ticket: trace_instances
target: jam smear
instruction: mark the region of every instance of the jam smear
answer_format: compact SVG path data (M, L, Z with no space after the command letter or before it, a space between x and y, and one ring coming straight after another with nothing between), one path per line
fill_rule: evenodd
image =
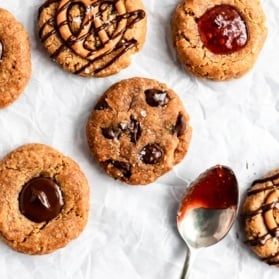
M50 178L41 177L37 177L32 179L23 186L22 190L19 195L19 207L22 214L30 220L38 223L48 221L56 217L60 212L64 204L61 190L59 186Z
M224 4L222 5L218 5L206 11L198 20L198 28L201 39L206 48L207 48L212 52L216 54L229 54L240 50L247 44L248 38L248 32L246 24L243 18L235 7L228 5Z
M104 96L100 98L94 109L97 110L104 110L108 108L109 108L109 106L106 100L106 96Z
M218 165L207 170L198 177L190 186L189 191L183 200L180 208L178 217L178 221L182 221L187 211L192 210L196 208L215 209L225 209L237 206L238 198L238 194L237 181L235 176L233 172L230 168L224 166Z

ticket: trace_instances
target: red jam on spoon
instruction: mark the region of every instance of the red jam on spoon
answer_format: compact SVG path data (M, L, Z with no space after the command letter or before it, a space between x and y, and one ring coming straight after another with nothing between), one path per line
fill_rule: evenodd
M203 43L207 49L216 54L229 54L240 50L247 44L248 38L248 32L246 24L243 18L240 14L237 9L229 5L224 4L222 5L218 5L206 11L198 20L198 28L201 39Z
M191 184L188 192L182 201L180 209L177 218L179 223L182 220L187 212L196 208L213 209L224 209L236 207L238 203L238 190L236 177L231 169L225 166L217 165L207 170L203 173Z

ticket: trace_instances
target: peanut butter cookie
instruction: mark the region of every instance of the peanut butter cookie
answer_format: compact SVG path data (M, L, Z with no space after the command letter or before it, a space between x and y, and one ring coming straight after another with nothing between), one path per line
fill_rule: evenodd
M262 260L271 265L277 265L279 268L279 170L276 170L253 182L251 187L248 191L246 199L243 206L243 213L245 220L245 229L247 237L247 243L251 248L260 258Z
M84 228L87 222L89 205L88 186L87 180L77 164L73 161L52 148L42 144L28 144L17 149L8 154L0 163L0 195L1 199L0 208L0 235L5 242L14 249L20 252L31 254L46 254L64 246L70 241L78 237Z
M141 0L110 0L106 1L100 0L48 0L40 7L38 16L39 32L39 37L49 53L52 59L61 64L64 69L73 73L83 76L88 76L102 77L114 74L125 68L130 64L131 55L140 50L144 44L146 32L146 18L144 8Z
M188 149L191 137L191 129L188 116L179 97L170 89L166 85L154 80L143 78L131 78L117 83L107 90L98 102L89 118L87 125L87 135L88 143L93 155L107 173L114 178L130 184L147 184L152 182L165 173L182 160Z
M29 37L22 24L18 22L10 12L0 8L0 108L5 107L13 102L18 98L25 88L31 76L31 59Z
M265 25L265 16L259 0L184 0L176 8L172 21L172 31L173 41L178 57L187 70L200 77L218 81L241 77L253 67L266 38L267 32Z

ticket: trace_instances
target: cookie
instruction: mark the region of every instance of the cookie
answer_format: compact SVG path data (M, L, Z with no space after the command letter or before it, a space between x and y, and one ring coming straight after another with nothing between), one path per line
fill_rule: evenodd
M253 67L265 41L267 30L265 26L265 16L259 0L185 0L177 6L172 19L172 33L173 43L179 59L187 70L199 77L219 81L232 79L241 77Z
M52 58L67 71L86 77L105 77L117 73L122 69L127 67L131 61L131 55L139 51L144 44L146 32L146 17L143 5L141 0L116 0L112 1L94 0L48 0L40 7L38 18L39 32L39 36L43 44Z
M15 101L21 94L25 88L31 76L31 59L29 37L22 24L18 22L10 12L1 8L0 9L0 108L5 107Z
M166 85L155 80L137 77L120 81L109 88L99 100L96 105L88 120L86 130L89 147L94 157L100 164L107 174L113 177L129 184L147 184L152 182L165 173L182 160L188 149L191 137L191 127L189 123L189 117L183 106L182 102L173 90L169 89Z
M77 164L73 160L50 147L42 144L29 144L18 148L7 155L0 163L0 235L7 244L14 249L20 252L31 254L46 254L64 246L74 239L78 237L83 230L87 222L88 217L89 199L89 192L87 180Z
M243 205L243 211L245 230L247 236L247 240L246 242L257 255L265 262L271 265L277 265L279 268L279 170L271 172L262 178L253 182L248 192Z

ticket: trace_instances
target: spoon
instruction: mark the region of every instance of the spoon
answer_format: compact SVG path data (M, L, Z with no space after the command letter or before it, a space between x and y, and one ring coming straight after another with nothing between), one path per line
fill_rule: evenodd
M238 202L238 184L235 176L233 172L230 168L220 165L216 165L203 173L194 181L190 184L189 189L184 198L179 208L177 218L177 225L179 233L186 243L187 253L181 277L181 279L188 279L191 266L193 263L198 248L208 247L220 241L229 231L232 226L237 214Z

